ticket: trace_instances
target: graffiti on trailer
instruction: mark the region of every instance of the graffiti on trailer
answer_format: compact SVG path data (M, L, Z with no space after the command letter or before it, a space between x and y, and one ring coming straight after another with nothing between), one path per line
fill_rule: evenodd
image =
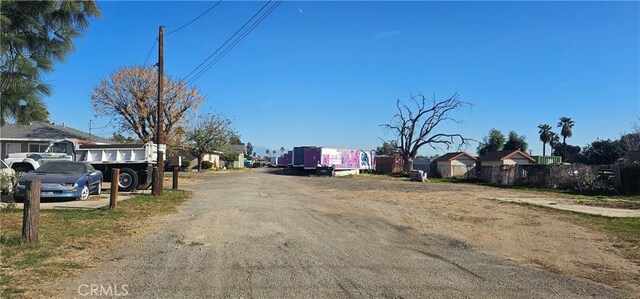
M362 151L360 153L360 168L370 168L370 160L369 153Z

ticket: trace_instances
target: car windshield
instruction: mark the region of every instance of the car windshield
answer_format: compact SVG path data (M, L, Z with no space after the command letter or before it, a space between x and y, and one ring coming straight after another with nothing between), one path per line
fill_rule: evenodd
M49 150L50 153L66 153L67 151L67 143L62 142L60 143L56 143L52 144Z
M82 173L87 172L87 165L80 163L66 163L50 162L42 165L35 171L38 173Z

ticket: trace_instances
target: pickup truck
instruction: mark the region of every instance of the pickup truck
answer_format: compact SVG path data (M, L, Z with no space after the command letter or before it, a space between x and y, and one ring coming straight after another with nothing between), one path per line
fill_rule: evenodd
M119 189L125 191L141 190L149 188L152 182L152 169L157 163L157 154L158 146L152 143L138 144L83 144L73 139L64 139L50 143L49 147L42 153L14 153L6 155L4 160L7 165L19 173L29 172L38 168L42 164L54 160L84 161L89 163L97 170L102 171L105 182L112 182L111 170L115 168L121 169L118 181ZM166 146L160 144L160 151L165 152Z

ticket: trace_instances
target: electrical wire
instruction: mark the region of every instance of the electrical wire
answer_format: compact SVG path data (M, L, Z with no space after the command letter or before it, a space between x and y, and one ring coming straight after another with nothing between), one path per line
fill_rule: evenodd
M180 88L182 83L182 88L188 88L189 85L197 80L223 57L252 31L273 11L284 1L280 0L274 4L263 14L259 16L272 1L273 0L269 0L265 5L260 8L257 12L220 46L202 62L184 77L176 82L173 87L168 90L167 93L171 93L175 87L175 89ZM188 78L195 73L197 74L193 78L189 79ZM249 26L247 30L243 32L243 28ZM205 65L206 63L205 69L198 70ZM231 43L226 49L225 46L231 42ZM256 21L252 23L252 21L258 17ZM238 38L234 40L234 38L240 34ZM220 52L218 56L215 55Z
M180 27L165 34L164 35L165 37L172 34L177 32L191 24L206 14L217 6L223 1L221 0L217 2L216 3L201 14L185 24Z
M246 22L230 37L219 47L203 61L197 66L180 81L188 80L186 79L189 77L204 65L227 44L251 22L257 16L270 4L272 0L270 0L263 6Z
M115 118L113 115L110 120L105 126L97 128L93 128L97 130L98 129L103 129L97 134L96 135L96 136L100 136L105 129L111 125L111 124L115 119Z
M156 43L158 42L158 38L157 37L154 41L154 42L146 58L144 64L143 62L143 67L146 67L146 64L152 52L155 48Z
M251 25L249 29L248 29L228 47L219 55L214 59L197 74L190 80L189 80L187 86L193 83L201 77L205 73L210 69L219 61L239 43L249 34L280 5L283 1L278 1L264 14L255 22Z

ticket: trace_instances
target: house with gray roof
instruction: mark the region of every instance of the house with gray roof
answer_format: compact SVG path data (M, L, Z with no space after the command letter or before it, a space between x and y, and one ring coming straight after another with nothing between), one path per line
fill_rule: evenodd
M234 160L231 165L227 165L227 167L240 168L244 168L244 162L246 153L246 149L245 144L231 144L231 145L224 146L222 151L225 153L230 154L234 156Z
M4 158L7 154L23 152L43 152L49 146L50 142L67 138L76 139L88 142L92 142L98 144L104 144L113 143L110 140L90 134L86 132L65 126L64 124L58 125L51 123L33 123L29 124L6 124L0 127L0 157Z

